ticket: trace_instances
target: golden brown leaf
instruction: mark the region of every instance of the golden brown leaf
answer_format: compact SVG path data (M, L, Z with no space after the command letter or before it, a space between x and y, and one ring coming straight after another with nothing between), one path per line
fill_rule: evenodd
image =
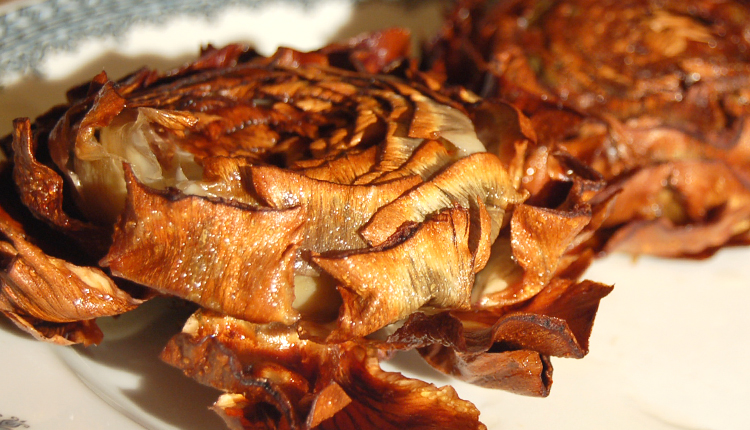
M212 309L252 321L292 323L299 317L293 307L293 264L301 238L304 211L299 207L281 210L257 209L194 196L175 196L149 189L138 183L131 171L127 169L128 198L125 210L115 229L114 242L108 254L101 262L116 275L169 294L190 300Z
M233 429L281 429L285 428L320 429L359 428L363 429L432 428L485 429L478 419L478 411L470 404L458 398L454 390L449 387L438 387L394 373L384 372L378 366L377 351L359 343L320 344L300 339L293 328L276 325L258 325L201 310L188 320L182 333L171 339L161 357L202 383L224 390L230 393L221 397L214 407Z
M0 261L3 265L0 280L0 310L20 327L39 338L62 344L77 343L100 343L102 335L93 320L98 317L122 314L137 307L141 302L120 289L103 271L95 267L82 267L46 254L39 248L28 241L23 230L4 210L0 209Z

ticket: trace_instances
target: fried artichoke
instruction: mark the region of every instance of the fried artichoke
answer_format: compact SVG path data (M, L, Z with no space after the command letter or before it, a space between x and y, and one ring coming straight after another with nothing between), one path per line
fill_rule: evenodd
M723 246L748 242L750 223L750 167L747 147L750 116L748 81L750 77L750 43L745 35L750 9L746 1L677 1L513 0L493 2L461 1L450 14L440 35L428 48L425 68L450 83L466 86L486 98L500 98L514 104L529 117L540 144L528 151L524 181L531 194L542 192L558 168L548 160L553 151L564 151L595 170L608 182L605 195L617 194L610 217L602 223L595 249L672 257L703 257Z
M417 349L433 367L473 383L535 396L547 396L551 382L550 356L584 357L597 305L612 287L578 279L593 255L583 245L595 232L612 201L600 194L604 183L598 174L562 153L549 154L560 167L557 190L531 196L523 184L527 149L539 145L526 115L502 101L483 100L469 91L444 88L407 56L408 33L392 29L306 53L284 48L267 58L244 46L208 47L194 63L164 73L143 69L115 82L103 73L67 94L69 102L34 121L20 118L7 148L12 165L4 171L0 232L3 268L0 310L38 337L96 344L101 337L86 337L97 317L125 312L157 293L192 302L198 309L166 347L161 358L197 380L225 391L214 407L232 429L321 428L483 428L476 407L458 398L455 391L382 371L377 363L400 350Z

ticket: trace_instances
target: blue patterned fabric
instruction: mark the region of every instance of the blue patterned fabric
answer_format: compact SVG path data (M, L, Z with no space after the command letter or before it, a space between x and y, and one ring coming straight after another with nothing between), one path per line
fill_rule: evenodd
M230 5L255 8L274 0L169 0L149 1L127 0L50 0L21 6L0 16L0 75L33 73L40 64L44 56L52 51L73 50L85 39L108 37L116 37L123 34L133 25L139 23L162 23L166 18L178 15L201 16L210 17ZM312 4L319 0L283 0L305 6Z

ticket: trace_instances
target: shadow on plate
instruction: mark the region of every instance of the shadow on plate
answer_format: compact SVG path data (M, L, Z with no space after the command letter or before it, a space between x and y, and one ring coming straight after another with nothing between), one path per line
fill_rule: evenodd
M162 362L158 356L170 338L181 330L184 322L193 311L194 307L178 300L158 296L133 311L115 318L102 318L97 321L105 334L104 341L98 346L86 348L77 346L67 350L59 351L59 355L88 386L108 403L148 428L148 420L139 419L144 413L177 428L187 430L200 430L224 427L220 418L208 409L216 400L220 394L218 390L202 385L184 375L181 371ZM123 396L135 405L137 411L119 401L118 394Z
M1 315L0 316L0 330L11 335L15 336L19 338L28 339L32 339L32 337L23 331L19 328L9 319Z

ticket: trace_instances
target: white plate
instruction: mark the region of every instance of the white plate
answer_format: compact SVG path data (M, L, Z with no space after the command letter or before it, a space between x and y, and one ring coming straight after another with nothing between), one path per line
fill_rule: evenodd
M591 353L583 360L553 359L555 383L547 399L529 398L468 386L437 373L407 353L385 366L437 384L455 386L462 397L476 403L489 430L543 429L696 429L737 430L750 428L750 418L745 409L750 402L750 311L750 249L727 249L707 261L672 261L644 258L635 263L625 256L610 257L593 265L587 278L617 285L613 293L602 301L591 341ZM38 115L54 104L63 101L65 90L105 69L114 78L146 64L159 68L172 67L194 56L203 43L253 42L262 53L269 54L280 45L312 50L329 41L385 26L409 26L418 39L434 32L441 20L441 6L436 2L394 2L353 4L346 0L308 0L304 2L218 1L154 2L69 0L0 3L0 135L8 133L13 117ZM120 318L102 320L105 343L88 349L55 347L32 340L5 320L0 320L0 364L3 388L0 394L0 429L27 428L36 430L111 429L121 430L150 429L192 430L221 429L224 425L208 409L218 392L199 385L157 359L158 352L170 335L179 329L180 309L161 299Z

